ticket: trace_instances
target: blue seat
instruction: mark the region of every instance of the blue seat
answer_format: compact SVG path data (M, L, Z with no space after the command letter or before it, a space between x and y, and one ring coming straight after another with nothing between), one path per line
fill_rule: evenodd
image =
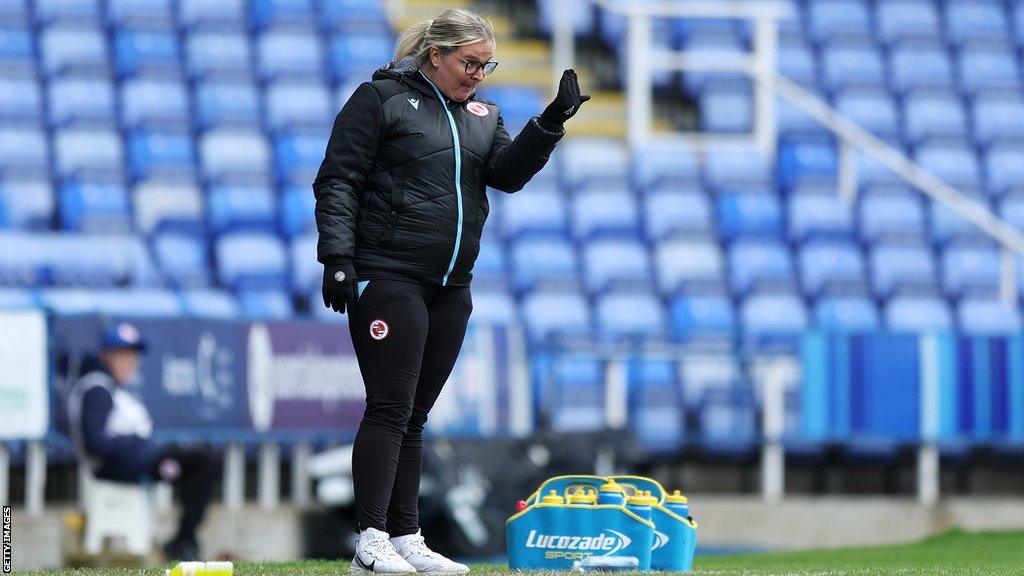
M954 86L953 68L947 53L938 47L909 44L896 46L891 50L889 59L891 87L898 93L904 93L917 90L940 89L946 89Z
M704 287L724 287L724 265L721 249L716 241L704 240L684 240L679 239L660 242L655 251L655 259L657 275L657 287L662 294L672 294L678 291Z
M500 242L488 235L481 239L479 252L473 270L473 279L476 285L483 285L492 286L505 290L507 285L507 266L505 250Z
M885 83L884 67L879 53L872 43L854 45L840 44L826 47L821 51L822 67L821 84L828 90L841 90L851 87L859 86L877 88L884 87Z
M336 111L333 106L327 87L321 83L311 82L285 82L271 83L265 92L267 126L272 130L303 128L321 129L325 126L330 126Z
M180 69L181 52L177 37L172 33L163 31L122 29L115 34L114 47L118 73L124 77L131 77L143 73L177 73ZM160 3L150 4L142 0L133 0L133 4L156 6Z
M891 330L897 332L926 332L950 330L953 326L952 314L947 303L943 300L936 297L898 296L889 300L886 304L884 313L886 326Z
M177 126L188 125L190 120L189 96L184 83L174 80L136 79L126 81L122 86L122 121L126 126L135 127L155 125L168 126Z
M727 147L723 148L713 147L708 151L704 168L704 175L707 185L716 190L725 188L746 186L761 187L766 187L773 181L767 160L762 153L753 148L747 148Z
M178 288L194 288L205 287L210 284L210 273L211 263L207 245L203 237L189 234L177 233L158 234L152 239L153 251L157 264L169 284Z
M215 186L208 191L208 202L207 218L211 231L216 234L231 230L261 230L272 231L276 229L277 204L274 191L265 187L251 186Z
M66 230L93 232L124 232L131 229L130 205L127 191L122 184L108 183L89 183L67 182L60 188L60 218L62 228Z
M480 91L483 98L494 102L499 105L505 126L513 136L534 116L538 115L546 107L545 95L538 89L529 86L512 84L508 85L489 86Z
M292 31L271 31L260 34L256 41L260 77L267 79L290 76L319 78L323 71L323 52L320 45L319 37L312 32L305 33L298 30Z
M49 23L56 21L89 21L95 24L100 14L99 0L37 0L34 7L35 17L38 22Z
M950 185L972 189L979 188L981 181L978 160L973 150L965 144L953 142L942 142L921 146L916 152L915 159L926 169Z
M924 93L910 95L904 102L904 139L911 144L917 144L928 138L947 137L963 137L967 132L967 124L965 111L959 101L951 96Z
M779 136L786 137L813 135L818 136L826 134L824 128L809 116L786 100L778 99L775 108L776 124Z
M788 251L780 242L761 240L740 240L730 245L728 257L732 290L737 294L746 294L754 290L782 285L789 286L793 281L793 265Z
M113 125L116 121L114 89L111 83L104 79L67 77L51 81L48 91L49 101L49 122L56 127L74 123L101 125Z
M854 215L851 206L840 198L836 193L830 190L821 191L812 190L805 192L798 191L791 195L787 205L788 211L789 239L800 241L812 238L843 238L852 236L854 229Z
M107 0L107 18L110 23L119 26L134 25L160 27L173 25L173 12L171 0Z
M980 89L994 88L1019 89L1018 67L1014 57L1009 51L992 48L980 47L976 48L966 48L960 52L959 58L960 88L965 94L973 94Z
M284 289L288 283L287 257L283 245L276 235L257 232L232 232L220 236L216 241L214 250L217 264L217 272L220 283L235 290L244 289Z
M646 194L643 201L645 229L647 238L652 241L659 241L674 235L708 236L714 228L710 203L704 194L694 191L682 191L660 190Z
M20 27L0 27L0 66L13 75L34 76L36 68L34 46L34 38L32 32L28 29ZM6 4L0 7L0 11L5 10Z
M6 310L35 309L40 307L40 303L37 296L33 291L28 289L8 288L0 288L0 309Z
M560 165L562 181L568 187L575 188L596 182L626 182L629 173L628 154L621 142L608 139L587 138L569 141L560 151L557 157Z
M667 144L641 144L633 153L631 165L634 184L639 190L648 190L656 186L664 184L692 186L700 179L700 173L693 151L690 147Z
M58 286L101 287L154 285L160 281L148 251L141 238L124 235L104 235L60 234L51 236L48 241L46 263L47 271L51 284Z
M291 185L281 190L281 213L280 228L286 237L293 237L316 230L314 217L315 209L315 198L309 186Z
M940 32L939 19L933 3L929 0L888 0L877 3L876 14L879 40L887 44L901 42L907 40L930 40L938 38Z
M578 279L576 253L571 244L563 238L556 236L531 236L520 239L512 247L512 262L513 286L516 291L528 291L538 287L554 284L561 285L576 285Z
M277 26L289 26L301 24L311 24L316 16L312 0L252 0L250 9L252 24L258 28L267 28Z
M389 29L384 4L378 0L338 0L324 4L321 8L323 19L327 25L337 28L354 30L358 29L365 30L374 26L381 26L385 30Z
M581 356L558 356L552 362L550 377L544 382L549 382L541 394L541 409L546 415L553 430L560 432L580 432L600 430L605 427L606 417L604 385L605 364L599 359Z
M746 338L750 339L780 337L793 337L797 336L809 327L808 313L804 304L796 295L780 293L778 294L760 294L751 296L743 301L740 312L741 322Z
M0 231L0 286L28 287L42 285L46 278L50 244L46 242L48 235Z
M627 292L610 292L597 297L595 303L595 335L605 340L636 339L662 340L667 334L667 318L661 302L655 295L632 290Z
M815 84L817 80L817 68L813 53L805 44L801 43L797 45L780 45L777 54L777 71L788 79L803 86L810 86Z
M706 454L705 458L742 459L749 458L758 441L757 416L754 401L750 394L737 387L727 389L708 389L702 394L695 411L698 416L698 430L701 451Z
M1018 94L993 97L976 97L973 103L972 112L975 145L986 146L996 141L1005 140L1019 141L1024 140L1024 100Z
M1005 41L1009 38L1006 19L1003 9L1002 3L981 0L959 1L954 0L945 5L946 37L950 44L957 46L972 42L984 42Z
M1018 334L1022 328L1021 314L1018 308L1007 306L995 299L985 298L969 298L961 300L957 309L957 325L964 333L974 336L1013 335Z
M817 139L796 139L782 141L778 154L778 183L785 190L801 184L810 183L831 183L836 179L838 161L835 148L829 141Z
M54 26L43 30L39 39L42 69L44 73L49 74L68 72L78 72L101 73L108 71L109 67L106 42L102 31L94 28L70 28Z
M293 304L286 293L278 290L266 289L247 289L237 292L237 298L243 314L247 319L256 320L286 320L291 318L294 314Z
M583 190L574 195L572 203L573 212L572 216L574 236L578 239L585 240L606 235L629 236L639 236L640 232L639 212L633 195L627 190L598 190Z
M734 57L748 51L741 40L733 32L724 32L709 31L707 32L690 34L682 43L682 47L695 58L702 59L710 59ZM747 79L741 75L731 72L693 70L681 75L681 87L686 94L695 97L699 97L709 84L727 83L729 84L742 83Z
M227 129L218 129L207 132L200 137L199 150L203 176L210 179L230 178L235 177L255 179L266 179L270 174L270 151L266 141L261 133L253 130Z
M213 3L206 0L179 0L178 14L181 24L188 29L216 26L234 25L240 27L245 23L246 9L244 0L219 0Z
M854 243L829 241L807 243L801 247L799 258L801 288L804 294L811 297L816 297L824 292L839 291L853 287L862 288L866 287L866 275L863 257Z
M131 171L135 179L142 180L157 177L168 179L193 179L196 173L194 141L191 135L180 133L141 131L132 133L129 137L128 144Z
M593 7L587 0L572 0L569 13L571 14L573 31L575 36L582 36L592 31L595 25L595 16ZM559 0L539 0L537 4L538 12L538 23L541 29L545 34L550 35L554 28L554 22L557 15Z
M756 236L776 238L781 234L782 216L778 198L774 194L755 191L751 192L723 193L718 196L718 230L725 239Z
M292 238L288 247L289 257L291 265L291 281L290 288L293 294L298 295L309 294L314 304L316 304L316 296L322 296L321 287L323 271L323 265L317 261L317 245L318 239L314 230L306 234ZM323 305L321 300L319 306Z
M335 35L331 40L330 45L331 70L335 80L348 80L352 79L369 80L373 72L389 63L393 59L394 42L390 35L377 33Z
M869 332L876 331L880 325L879 313L872 301L864 296L849 295L845 296L834 296L824 297L818 300L815 306L815 325L820 330L831 332Z
M47 178L36 180L22 180L0 181L0 213L2 217L3 227L9 227L17 229L46 229L50 228L54 213L56 204L51 183Z
M96 293L96 312L108 316L129 316L152 318L179 318L184 310L179 297L173 291L159 288L129 288L127 289L111 289L101 290Z
M989 149L985 156L986 187L991 194L1004 194L1010 191L1024 188L1024 166L1018 161L1024 151L1024 146L996 144Z
M35 126L40 124L43 118L42 95L38 82L31 78L9 78L0 80L0 119L5 125L26 124Z
M701 116L700 121L702 132L748 133L752 130L754 121L753 114L754 109L752 87L748 84L720 86L712 85L703 90L699 98Z
M581 294L569 291L538 291L523 298L520 310L527 334L533 342L542 341L549 336L556 335L590 336L592 328L592 315L585 299Z
M174 230L198 233L204 230L204 203L202 194L194 184L179 182L163 182L156 181L138 184L133 191L135 222L135 228L146 235L161 230Z
M629 424L634 434L646 452L653 455L672 455L682 448L686 432L684 417L685 413L680 391L675 379L675 364L665 361L634 359L627 366Z
M894 140L899 133L899 123L896 105L887 93L880 91L846 91L836 99L836 108L840 113L849 118L878 137L887 140Z
M924 246L910 245L880 245L871 250L870 259L872 288L875 295L885 297L903 288L934 288L936 279L936 265L930 252Z
M733 337L737 328L736 316L731 301L725 295L684 295L673 299L670 305L670 313L673 332L677 339L684 342L712 339L729 339Z
M951 246L942 253L942 278L946 295L952 298L958 298L966 294L981 294L991 296L998 295L1000 284L1000 256L997 249L980 246Z
M563 195L556 189L532 189L526 194L516 194L505 199L503 203L502 222L503 233L507 237L516 237L522 234L536 232L563 234L567 231L567 208Z
M197 124L204 129L227 125L256 125L260 122L261 112L258 93L255 85L247 81L212 81L199 83L196 89L196 109L195 113Z
M121 138L112 130L76 129L66 129L57 132L55 138L56 173L63 178L92 177L119 179L123 177L123 150Z
M873 158L862 152L856 152L857 170L858 182L863 189L870 189L871 187L884 185L888 186L895 185L905 185L904 181L892 171Z
M22 177L32 174L38 174L49 175L49 162L47 140L45 133L38 129L30 128L6 128L0 127L0 172L5 174L16 173Z
M511 296L503 290L483 290L475 289L473 295L473 313L470 321L478 325L492 325L507 326L516 323L516 308L515 303Z
M879 193L865 196L861 200L859 209L860 221L860 230L862 238L870 242L889 237L912 238L924 238L924 214L920 201L914 196L907 194L895 194Z
M637 240L609 238L584 244L582 248L583 274L584 285L587 291L593 294L599 293L611 287L622 286L640 287L649 285L652 272L649 256L644 245Z
M868 9L864 2L857 0L818 0L809 4L807 15L808 34L813 40L819 42L827 42L839 37L855 37L859 38L867 36L871 33L870 17Z
M1019 229L1024 229L1024 196L1015 195L1004 198L999 207L998 215L1005 220L1011 225Z
M252 56L248 37L245 33L226 31L197 31L189 34L186 44L186 50L188 69L193 75L204 76L221 74L244 75L250 73Z
M962 216L939 203L932 201L929 206L929 216L931 227L931 238L933 243L937 245L944 245L952 243L979 243L990 239L987 235ZM987 199L975 194L971 194L973 200L978 201L983 205L987 205Z
M241 314L241 310L235 298L228 291L205 289L181 290L180 295L184 314L188 316L207 319L237 319Z

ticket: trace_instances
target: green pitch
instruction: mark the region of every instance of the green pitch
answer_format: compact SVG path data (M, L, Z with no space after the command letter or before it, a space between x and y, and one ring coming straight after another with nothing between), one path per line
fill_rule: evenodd
M916 544L900 546L708 557L698 557L695 562L695 575L737 576L742 575L759 576L778 575L853 576L885 574L896 574L901 576L926 575L1001 575L1024 576L1024 532L967 533L956 531L931 538ZM315 561L289 563L239 564L234 571L237 576L342 576L348 574L348 563ZM72 569L23 573L34 576L140 576L162 576L164 570L108 569ZM508 572L507 567L495 564L473 566L473 575L504 574Z

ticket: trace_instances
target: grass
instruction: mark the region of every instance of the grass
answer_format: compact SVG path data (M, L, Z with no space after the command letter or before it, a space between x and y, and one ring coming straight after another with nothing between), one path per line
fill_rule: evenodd
M984 532L972 533L953 531L914 544L897 546L701 557L696 558L694 574L722 576L769 576L780 575L851 576L890 574L904 576L927 575L1001 575L1024 576L1024 532ZM288 563L238 564L234 571L237 576L339 576L348 574L348 562L302 561ZM25 576L162 576L164 569L124 569L96 568L29 572ZM507 566L498 564L473 564L473 575L508 573Z

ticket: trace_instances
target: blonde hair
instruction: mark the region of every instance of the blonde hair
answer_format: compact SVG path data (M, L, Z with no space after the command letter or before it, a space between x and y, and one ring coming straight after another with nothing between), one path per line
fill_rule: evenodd
M418 64L423 64L429 56L430 47L435 46L447 54L458 47L486 40L495 44L495 37L492 23L477 13L463 9L447 9L432 19L425 20L414 24L401 33L396 45L395 60L397 62L408 56L415 56Z

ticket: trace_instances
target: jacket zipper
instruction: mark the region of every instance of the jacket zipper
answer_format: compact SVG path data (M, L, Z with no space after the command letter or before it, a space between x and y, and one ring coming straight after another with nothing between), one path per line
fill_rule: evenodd
M447 115L452 133L455 177L455 186L458 212L456 237L452 257L442 280L442 286L446 286L450 275L454 268L460 248L463 224L463 207L461 185L461 144L456 124L443 96L440 91L421 70L420 72L422 76L433 89Z

